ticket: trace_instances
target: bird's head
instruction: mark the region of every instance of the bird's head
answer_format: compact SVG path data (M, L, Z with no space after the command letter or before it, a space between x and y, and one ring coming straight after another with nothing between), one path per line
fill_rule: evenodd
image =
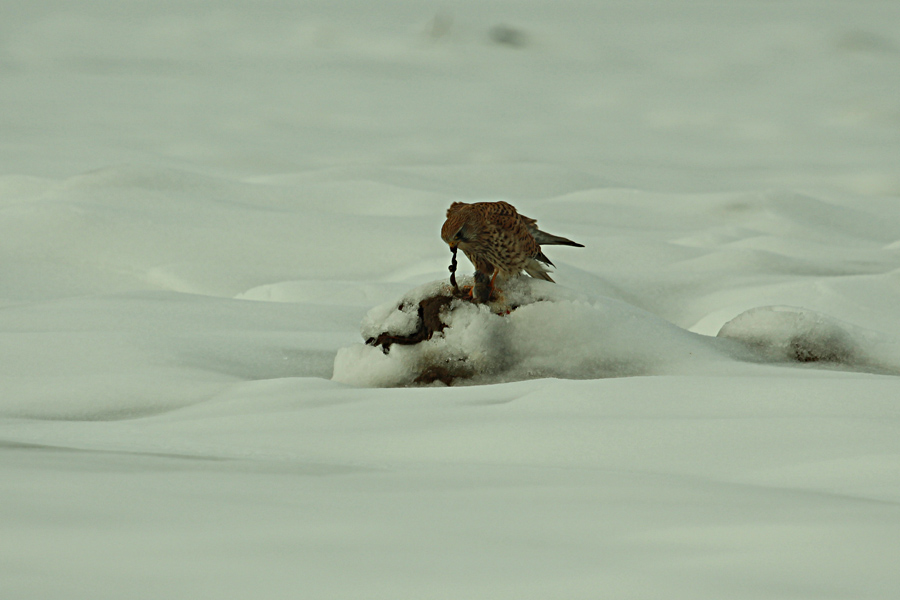
M454 249L461 244L466 244L472 241L477 234L475 223L469 218L471 213L467 209L469 205L462 203L453 203L447 213L447 218L442 227L441 234L442 239L452 248Z

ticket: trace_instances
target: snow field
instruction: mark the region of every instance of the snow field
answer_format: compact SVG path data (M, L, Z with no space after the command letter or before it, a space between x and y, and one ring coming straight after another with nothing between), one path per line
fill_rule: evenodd
M900 144L898 5L888 2L533 2L303 2L153 3L121 0L4 5L0 34L0 597L14 599L229 598L516 598L798 598L895 599L900 588L899 380ZM455 310L445 334L419 349L393 347L388 355L362 344L370 330L411 325L397 304L447 280L450 254L437 235L450 202L506 199L552 231L587 246L549 249L559 284L521 283L522 306L503 318L468 304ZM480 367L477 385L396 387L425 360L464 356Z

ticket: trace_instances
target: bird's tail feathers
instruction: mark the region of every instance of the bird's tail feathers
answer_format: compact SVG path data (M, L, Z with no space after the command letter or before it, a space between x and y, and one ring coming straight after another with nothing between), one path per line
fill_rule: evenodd
M535 260L543 263L550 266L555 266L550 259L543 254L543 252L538 252L534 257Z
M527 274L534 278L551 282L555 282L550 276L546 268L537 261L541 259L531 259L524 269ZM551 264L548 259L547 264Z
M558 236L547 233L540 230L533 230L531 233L535 240L540 245L565 245L577 247L584 247L583 244L578 243L563 237Z

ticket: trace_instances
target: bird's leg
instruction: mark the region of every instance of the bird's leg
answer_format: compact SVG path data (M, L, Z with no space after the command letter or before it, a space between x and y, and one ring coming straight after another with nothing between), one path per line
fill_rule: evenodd
M474 276L475 283L472 292L473 300L482 303L487 303L490 299L493 288L493 278L488 276L488 274L480 270L476 270Z
M495 280L499 272L499 269L495 269L488 281L486 273L481 273L482 276L480 280L481 287L478 291L477 301L482 302L487 302L498 297L495 291ZM476 272L476 288L478 288L479 278L479 272ZM473 290L473 296L476 294Z

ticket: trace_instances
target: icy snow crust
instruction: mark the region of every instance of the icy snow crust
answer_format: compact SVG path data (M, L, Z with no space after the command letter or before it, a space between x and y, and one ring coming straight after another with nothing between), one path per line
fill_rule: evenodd
M458 1L448 3L368 2L50 0L3 3L0 35L0 599L118 600L125 598L523 600L617 598L710 599L831 598L895 600L900 586L900 311L900 147L898 2ZM508 292L520 305L507 316L461 302L446 316L448 327L428 343L382 351L363 343L376 330L409 331L413 312L396 309L447 285L450 254L438 233L450 202L505 199L551 231L586 245L548 249L558 286L525 280ZM409 377L423 362L468 360L478 372L458 385L409 386ZM461 282L472 267L461 257Z

